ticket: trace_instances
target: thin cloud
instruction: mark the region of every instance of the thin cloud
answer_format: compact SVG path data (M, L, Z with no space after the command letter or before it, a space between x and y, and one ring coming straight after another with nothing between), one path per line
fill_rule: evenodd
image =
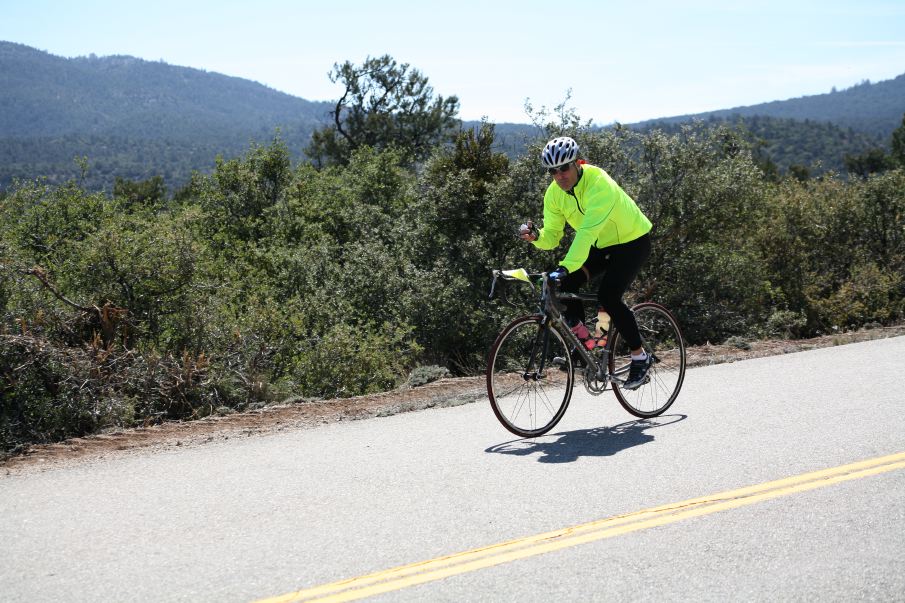
M885 47L905 47L905 41L853 41L851 42L836 42L817 44L821 47L838 48L862 48Z

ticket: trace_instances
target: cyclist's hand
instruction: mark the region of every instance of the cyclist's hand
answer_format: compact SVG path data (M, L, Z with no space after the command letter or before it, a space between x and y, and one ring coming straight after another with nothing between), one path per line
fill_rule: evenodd
M531 220L529 220L520 226L519 231L519 238L525 241L533 241L538 239L538 233L537 229Z
M548 274L549 278L556 281L560 281L562 278L568 274L568 270L564 266L559 266L553 271Z

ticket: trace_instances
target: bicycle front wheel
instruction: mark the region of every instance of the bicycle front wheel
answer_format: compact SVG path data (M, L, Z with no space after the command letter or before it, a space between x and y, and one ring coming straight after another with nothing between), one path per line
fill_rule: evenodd
M568 347L562 336L543 322L543 317L538 314L515 319L500 334L489 351L487 373L487 390L492 409L503 426L511 432L522 437L534 437L542 435L554 427L564 415L571 397L574 374Z
M658 416L670 407L678 395L684 380L686 357L685 345L678 323L666 308L653 302L645 302L632 307L646 352L653 355L654 361L649 370L647 382L633 390L623 388L620 383L627 378L631 361L631 348L618 332L611 338L610 345L609 370L615 378L612 382L614 393L625 410L635 416L645 418Z

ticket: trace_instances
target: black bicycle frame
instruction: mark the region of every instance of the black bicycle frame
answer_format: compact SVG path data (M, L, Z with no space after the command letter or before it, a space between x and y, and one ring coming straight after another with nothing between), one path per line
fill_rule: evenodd
M552 326L565 336L568 343L576 349L585 362L587 367L597 367L596 380L605 381L610 377L607 369L609 349L603 349L604 356L601 363L592 355L565 322L556 301L558 297L553 293L549 278L544 274L541 311L544 316L544 324L548 319L552 321ZM569 298L584 301L580 296L569 294Z

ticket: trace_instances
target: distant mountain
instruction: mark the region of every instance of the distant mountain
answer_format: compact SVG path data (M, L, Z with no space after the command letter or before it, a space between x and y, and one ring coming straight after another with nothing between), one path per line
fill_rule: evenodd
M893 79L872 84L867 80L848 89L828 93L715 111L649 120L632 125L636 127L643 127L658 123L681 123L696 119L705 120L712 118L733 119L737 116L744 117L761 116L804 121L828 122L845 129L851 129L873 138L887 142L891 134L901 123L905 108L905 73Z
M757 157L762 160L767 158L774 163L782 174L794 165L803 167L816 174L831 171L846 174L845 157L860 155L872 149L888 147L890 137L879 139L852 128L843 128L833 123L820 121L787 119L757 115L745 116L734 114L726 117L711 115L706 119L695 118L689 121L708 127L726 125L740 129L754 146ZM634 125L628 127L644 131L657 129L670 133L678 132L687 121L663 121L645 122L642 126Z
M644 121L628 126L643 131L656 128L674 132L681 124L696 122L708 125L727 124L740 127L749 134L749 139L759 145L759 154L771 160L783 173L794 165L803 166L816 173L831 170L845 174L845 155L859 155L872 149L888 147L894 130L901 125L905 108L905 73L893 79L872 84L867 81L847 89L828 93L723 110Z
M245 153L251 142L269 143L277 129L296 159L302 157L312 132L327 121L333 103L311 101L285 94L249 80L125 56L63 58L20 44L0 41L0 191L8 187L14 179L45 177L52 183L81 176L75 158L87 157L90 168L82 185L93 190L111 190L114 178L143 179L162 174L171 191L187 182L193 170L210 171L218 154L231 158ZM892 131L900 125L905 107L905 74L892 80L871 84L866 82L843 91L705 113L652 120L628 125L634 129L673 128L694 118L709 123L740 123L763 145L762 151L784 169L795 163L809 167L819 161L825 169L843 170L842 156L889 143ZM514 157L522 152L527 141L540 134L533 125L498 124L496 147Z
M150 62L126 56L61 58L22 45L0 42L0 86L4 108L0 116L0 135L7 137L59 136L69 134L126 134L152 138L188 139L197 132L214 133L229 131L269 132L273 125L305 125L312 128L322 121L330 105L300 99L247 80L158 62Z
M117 175L129 178L141 177L150 171L171 173L170 181L186 181L192 169L210 169L218 152L230 157L244 152L251 141L268 142L277 128L295 154L300 154L312 132L326 120L332 103L309 101L280 92L249 80L125 56L62 58L19 44L0 42L0 188L8 185L12 177L52 176L59 180L77 174L74 156L87 156L92 166L89 181L109 187L113 177L97 173L96 167L122 169ZM32 169L38 165L50 171L42 172Z

